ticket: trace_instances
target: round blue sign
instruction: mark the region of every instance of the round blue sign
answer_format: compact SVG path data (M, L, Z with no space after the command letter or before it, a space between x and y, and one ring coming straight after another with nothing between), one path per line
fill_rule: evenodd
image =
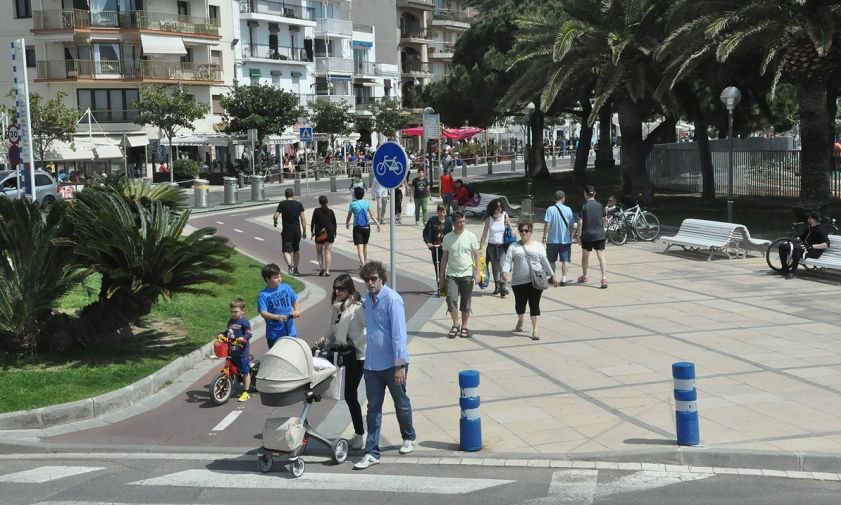
M399 186L406 177L410 167L409 158L402 146L396 142L390 141L381 145L376 151L374 156L372 165L375 177L382 186L389 189Z

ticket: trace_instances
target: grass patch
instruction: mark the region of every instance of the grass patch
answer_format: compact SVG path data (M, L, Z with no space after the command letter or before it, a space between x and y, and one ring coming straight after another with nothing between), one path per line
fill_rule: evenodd
M246 301L246 317L255 317L257 292L266 286L259 273L263 265L240 253L235 253L231 259L235 267L233 284L211 286L213 295L177 295L170 301L160 300L149 315L137 325L119 335L121 344L60 355L39 355L20 358L8 355L0 356L0 368L9 387L0 390L0 413L37 408L88 398L124 387L153 373L174 360L208 343L224 327L229 317L229 301L239 296ZM60 310L73 313L96 298L99 287L99 278L92 275L85 284L76 288L60 300ZM303 289L303 283L283 275L283 279L298 293Z
M798 205L795 199L778 199L749 197L735 199L734 212L734 221L747 226L751 235L772 240L782 236L789 236L793 233L791 225L795 220L792 207ZM699 194L691 194L668 192L657 192L651 205L643 207L656 214L663 225L677 226L686 218L704 219L718 221L727 221L726 201L722 198L709 202L702 201ZM533 179L534 207L545 208L554 204L554 192L560 188L567 193L566 204L575 210L584 203L583 190L573 185L573 173L570 171L552 174L547 178ZM479 192L505 195L513 203L519 203L526 189L525 178L521 176L516 178L491 180L474 183ZM621 188L618 172L588 170L586 180L597 188L597 199L604 203L611 194L621 197Z

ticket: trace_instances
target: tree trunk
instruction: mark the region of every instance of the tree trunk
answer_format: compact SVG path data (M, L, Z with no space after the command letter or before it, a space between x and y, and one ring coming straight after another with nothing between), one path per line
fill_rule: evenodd
M621 99L616 102L622 136L622 157L623 191L625 197L630 200L638 196L641 203L649 203L653 196L653 188L645 166L645 159L642 136L642 126L643 110L642 106L633 102L629 99Z
M545 159L545 153L543 147L545 118L544 114L538 106L531 116L531 137L529 147L529 166L533 178L548 178L550 175Z
M595 166L596 170L609 170L615 168L615 161L613 157L612 134L612 109L609 104L605 104L599 112L599 140L596 149L596 153Z
M174 161L172 154L172 136L168 134L169 150L168 156L169 160L168 168L170 176L170 184L174 183Z
M671 117L666 117L654 130L649 133L643 141L644 156L647 158L656 144L672 143L676 142L675 128L677 122L677 118Z
M702 112L695 117L695 136L698 146L698 153L700 160L700 164L702 180L702 200L707 201L711 201L715 199L715 174L711 154L711 146L709 141L708 130L709 125Z
M593 130L592 126L587 126L587 119L593 110L588 97L584 97L579 100L582 109L579 121L582 126L580 132L578 146L575 153L576 156L573 171L573 178L575 186L582 188L586 183L586 171L592 139Z
M830 181L829 172L832 161L833 142L831 125L834 118L829 116L827 81L815 79L804 79L797 85L801 136L800 169L801 179L800 202L804 207L816 208L830 199Z

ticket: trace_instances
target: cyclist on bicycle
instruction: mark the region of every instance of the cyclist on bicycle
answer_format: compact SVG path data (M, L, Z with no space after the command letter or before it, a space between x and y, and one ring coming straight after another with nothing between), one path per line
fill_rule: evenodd
M796 269L802 257L813 258L818 258L830 246L828 236L821 222L821 215L817 212L809 212L807 220L808 228L801 234L797 242L789 241L780 245L779 252L782 268L780 273L788 279L794 278Z

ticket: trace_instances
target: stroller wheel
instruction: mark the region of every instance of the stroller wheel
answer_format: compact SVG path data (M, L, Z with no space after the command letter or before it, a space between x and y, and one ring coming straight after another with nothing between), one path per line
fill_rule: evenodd
M290 469L292 475L296 478L300 477L304 474L305 470L305 463L302 459L298 458L291 462Z
M268 473L271 469L273 465L273 461L271 455L267 454L258 454L258 460L260 471L264 473Z
M347 440L343 438L340 438L333 442L331 449L332 449L332 457L333 461L337 464L341 464L346 461L349 453L349 444Z

